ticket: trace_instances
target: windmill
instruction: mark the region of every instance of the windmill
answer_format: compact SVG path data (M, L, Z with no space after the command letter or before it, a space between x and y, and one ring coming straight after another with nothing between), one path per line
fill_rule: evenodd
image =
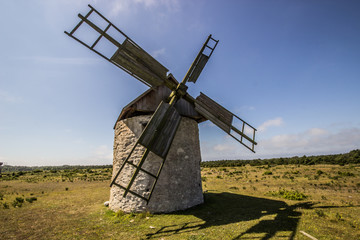
M255 141L255 133L256 129L242 119L235 115L201 92L198 97L194 98L187 92L188 87L185 83L190 82L195 83L219 42L209 35L182 81L178 83L171 74L167 74L168 70L138 45L128 36L114 25L93 7L89 4L90 10L85 16L78 14L80 21L71 32L64 32L69 36L121 69L148 86L152 89L161 87L170 89L170 95L163 101L161 101L159 105L139 137L133 145L128 154L117 171L113 176L110 186L122 189L123 198L127 197L129 193L133 196L143 200L148 204L152 196L163 168L173 141L182 118L175 106L178 101L185 101L193 107L204 119L209 120L233 138L254 153ZM131 189L139 173L147 175L153 179L150 189L135 191ZM89 43L76 36L76 33L83 24L95 31L98 35L93 42ZM155 173L146 170L142 167L150 154L154 154L162 160ZM127 165L135 168L127 184L121 184L117 181L119 177L123 172ZM109 56L96 46L103 40L112 46L114 50ZM144 150L140 159L136 164L130 160L132 156L138 147L143 147ZM98 24L91 20L95 16L106 24Z

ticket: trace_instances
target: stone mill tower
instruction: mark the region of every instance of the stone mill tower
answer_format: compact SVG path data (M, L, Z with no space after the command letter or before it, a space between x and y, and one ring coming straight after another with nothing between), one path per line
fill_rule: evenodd
M161 174L158 180L151 199L148 204L143 200L129 193L124 199L123 194L124 190L116 186L112 186L110 193L110 201L109 208L115 211L120 210L127 212L140 212L144 211L157 212L170 212L185 209L203 203L203 196L201 183L200 168L201 157L200 150L198 123L205 120L202 116L198 114L190 103L184 100L181 100L176 103L175 107L182 117L181 121L171 146ZM113 178L127 156L161 101L166 99L170 95L170 90L162 85L148 90L124 107L120 115L117 120L114 128L115 132L113 159ZM145 189L149 191L154 179L147 174L140 173L133 185L134 192L138 188ZM155 174L161 163L161 159L152 152L148 157L142 168L151 173ZM135 168L129 166L117 181L121 182L129 182ZM139 162L144 150L143 146L135 149L131 160L135 165Z

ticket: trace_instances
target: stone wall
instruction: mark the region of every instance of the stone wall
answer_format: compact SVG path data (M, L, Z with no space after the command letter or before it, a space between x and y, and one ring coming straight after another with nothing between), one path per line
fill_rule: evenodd
M123 190L116 186L113 186L110 191L110 202L109 207L114 211L122 210L126 212L140 212L144 211L157 212L170 212L185 209L203 203L203 196L201 183L200 166L201 161L198 126L197 122L189 118L183 116L165 162L163 169L148 205L146 205L146 201L134 196L129 192L126 198L122 198ZM137 116L117 122L115 129L113 169L113 178L129 153L151 116ZM148 194L154 180L152 177L140 172L131 188L135 192ZM154 154L150 152L143 166L144 169L152 173L156 174L162 160ZM125 187L130 180L135 168L127 163L116 181ZM139 161L144 151L143 147L139 146L135 150L130 159L135 165Z

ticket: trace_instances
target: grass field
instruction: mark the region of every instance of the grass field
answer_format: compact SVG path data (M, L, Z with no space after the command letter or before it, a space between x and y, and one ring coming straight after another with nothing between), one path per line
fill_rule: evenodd
M360 165L313 165L309 166L285 165L276 166L257 166L202 168L202 175L205 203L189 210L168 214L127 214L109 211L103 204L109 197L109 183L111 175L111 169L44 171L39 170L19 173L5 173L0 180L0 239L193 239L310 239L299 232L303 231L319 239L360 239Z

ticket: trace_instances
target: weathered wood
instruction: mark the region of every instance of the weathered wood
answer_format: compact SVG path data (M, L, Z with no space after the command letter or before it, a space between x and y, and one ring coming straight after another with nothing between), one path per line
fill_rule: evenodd
M160 132L157 138L152 147L151 150L159 156L165 158L170 148L171 144L172 143L181 120L181 116L179 115L174 107L170 107L168 111L169 111L168 115L165 119L165 125L158 130Z
M255 138L255 133L256 129L237 116L232 113L208 97L202 93L195 99L195 110L199 112L199 113L219 127L240 143L242 144L250 150L254 152L254 145L256 145ZM237 129L236 127L232 125L233 117L235 117L242 122L242 130ZM252 129L252 139L244 133L245 127L246 125ZM234 131L235 133L240 135L240 138L236 137L231 131ZM249 143L243 141L246 139Z
M175 108L164 102L161 102L158 108L152 117L138 141L142 145L159 156L165 158L170 147L181 119L181 117L178 113Z
M155 112L157 108L161 101L166 101L171 92L172 91L165 86L162 85L157 87L149 89L135 99L123 108L116 122L120 121L120 120L128 118L142 114L151 114ZM194 101L189 101L181 98L174 106L180 115L182 116L191 118L199 122L207 120L195 110Z
M158 76L150 69L145 66L138 61L126 51L125 51L120 48L119 48L111 58L110 61L121 66L126 69L132 74L137 76L152 86L158 86L164 84L164 79L162 79Z
M127 51L131 53L136 59L139 62L145 65L146 67L150 69L157 75L161 78L166 78L166 75L169 70L166 68L161 64L154 58L152 56L142 49L136 46L131 40L127 39L126 39L122 45L122 49Z
M196 65L190 74L189 77L188 81L191 82L195 83L197 80L199 76L206 64L209 58L209 57L203 54L202 53Z
M318 239L303 231L298 231L309 238L313 240L318 240Z
M223 107L201 92L200 95L196 98L195 103L195 110L197 111L213 122L225 131L225 132L230 133L232 121L233 119L233 114Z
M212 112L210 112L206 107L205 109L201 103L195 103L195 109L202 115L207 119L209 120L219 127L224 131L228 133L230 133L230 126L226 124L219 119L214 116Z

